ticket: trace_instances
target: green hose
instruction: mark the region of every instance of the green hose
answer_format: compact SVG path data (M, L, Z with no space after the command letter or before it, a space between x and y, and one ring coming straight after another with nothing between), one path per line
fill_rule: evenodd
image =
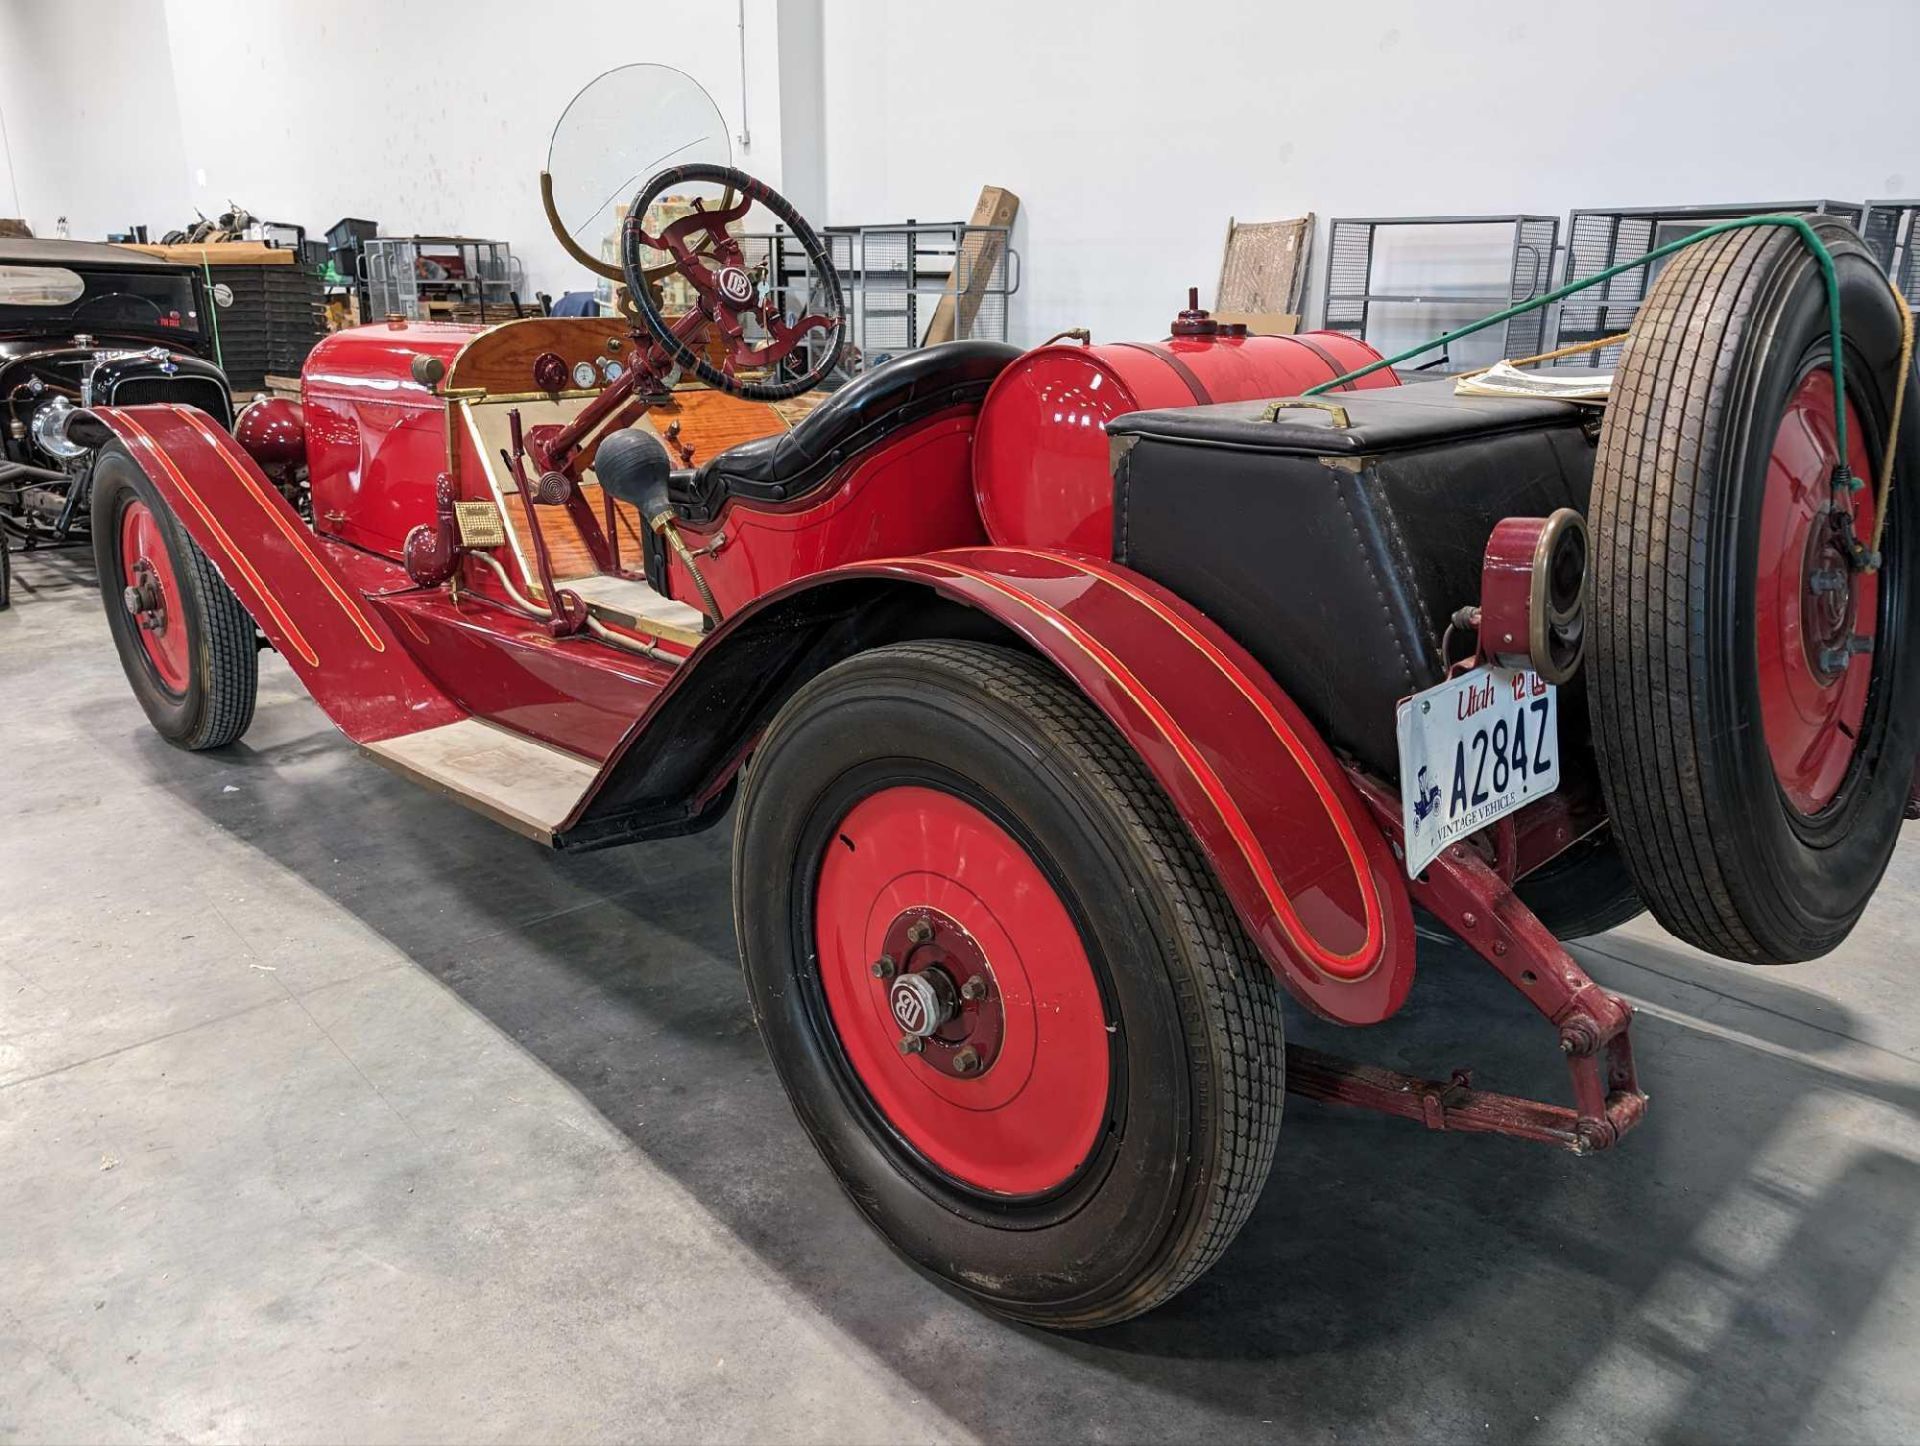
M1834 418L1838 457L1834 485L1856 489L1865 484L1850 476L1839 290L1833 257L1806 218L1782 213L1722 221L1652 250L1642 256L1512 306L1402 352L1345 373L1307 389L1303 395L1315 395L1395 365L1528 312L1534 311L1635 268L1639 268L1712 236L1736 230L1762 226L1785 226L1797 232L1821 267L1827 297L1830 363L1834 379Z

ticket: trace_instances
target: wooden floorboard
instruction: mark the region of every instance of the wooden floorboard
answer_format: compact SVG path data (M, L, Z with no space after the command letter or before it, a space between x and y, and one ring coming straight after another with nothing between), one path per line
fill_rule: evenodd
M669 428L679 423L675 441L692 450L692 465L697 466L733 446L790 429L793 421L807 414L826 394L814 393L776 405L757 403L709 390L676 391L671 402L651 408L637 423L664 437ZM600 568L567 507L542 507L538 518L556 582L596 575ZM633 571L641 566L643 529L637 510L628 504L615 502L622 567ZM531 561L532 551L524 505L508 478L501 478L507 523L521 541L523 554ZM588 468L580 489L604 528L604 499ZM675 467L684 465L681 455L669 448Z

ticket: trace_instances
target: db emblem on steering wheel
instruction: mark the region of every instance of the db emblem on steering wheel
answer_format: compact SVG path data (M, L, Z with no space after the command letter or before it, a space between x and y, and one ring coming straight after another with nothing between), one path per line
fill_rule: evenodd
M736 266L728 266L719 272L716 279L718 288L725 299L737 305L746 305L754 299L754 288L751 279L744 270Z

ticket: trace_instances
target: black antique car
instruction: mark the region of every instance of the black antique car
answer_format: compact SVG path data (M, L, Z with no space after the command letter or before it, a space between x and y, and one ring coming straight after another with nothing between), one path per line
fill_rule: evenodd
M3 553L86 542L94 453L66 438L66 422L77 407L170 402L191 405L230 426L233 408L225 376L215 363L216 345L205 283L197 270L123 247L69 240L0 240L0 398L4 398L4 440L0 442L0 608L8 603L9 560Z

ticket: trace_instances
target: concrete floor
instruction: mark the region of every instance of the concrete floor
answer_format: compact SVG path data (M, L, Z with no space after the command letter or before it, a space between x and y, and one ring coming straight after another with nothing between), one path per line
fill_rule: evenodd
M1920 841L1909 843L1868 918L1840 956L1793 970L1759 971L1710 961L1640 923L1578 951L1598 978L1633 997L1651 1120L1617 1155L1582 1161L1516 1143L1451 1136L1294 1100L1272 1184L1242 1238L1209 1278L1154 1316L1095 1336L1058 1337L1002 1323L918 1277L862 1225L795 1126L750 1024L728 923L726 832L609 854L559 859L359 758L271 657L253 732L227 755L187 756L153 736L124 685L82 564L38 557L20 563L16 605L0 628L0 1438L9 1440L1082 1439L1889 1441L1920 1439L1920 1006L1914 944ZM1296 1018L1292 1037L1431 1072L1474 1061L1483 1083L1561 1095L1550 1035L1470 957L1431 956L1402 1018L1360 1037Z

